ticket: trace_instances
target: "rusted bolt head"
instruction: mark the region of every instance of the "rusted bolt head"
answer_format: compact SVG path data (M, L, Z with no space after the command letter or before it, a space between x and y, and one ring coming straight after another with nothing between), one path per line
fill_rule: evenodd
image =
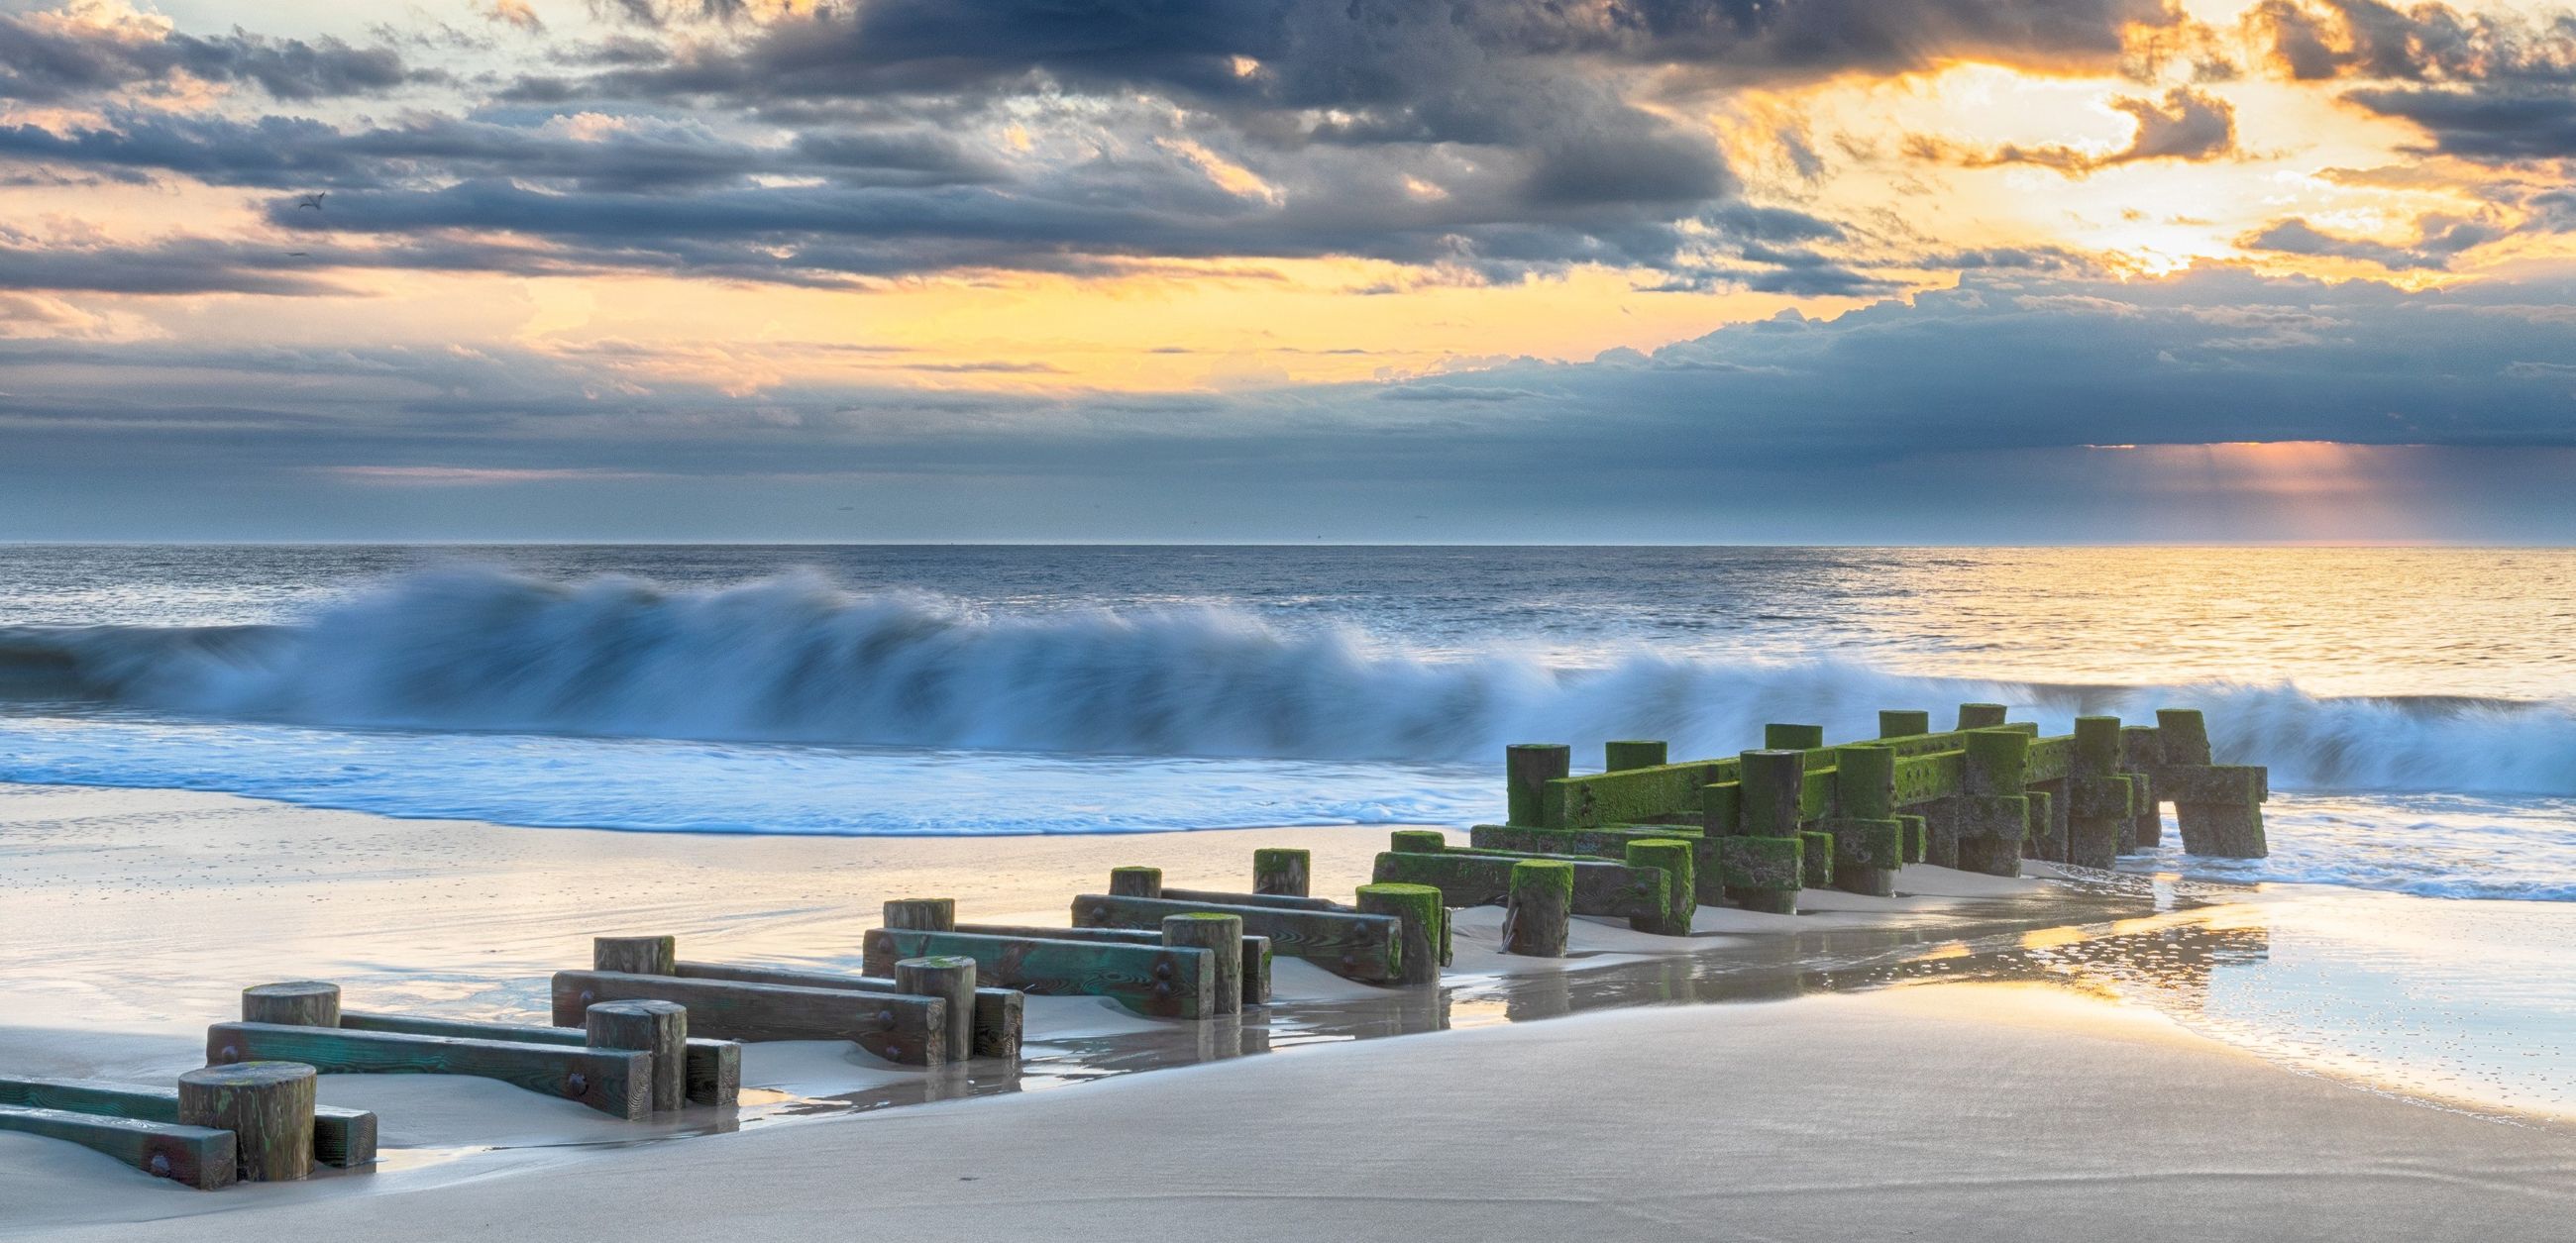
M886 1050L886 1055L889 1060L897 1060L901 1058L903 1053L902 1047L898 1045L887 1045Z
M1153 972L1158 978L1167 979L1172 975L1172 968L1170 963L1158 963Z
M219 1049L218 1060L228 1064L240 1060L240 1053L237 1046L227 1045Z
M586 1093L588 1086L586 1076L578 1071L569 1075L567 1079L567 1095L578 1096Z
M157 1177L170 1177L172 1173L172 1167L169 1157L165 1154L156 1153L150 1159L148 1166L148 1172Z

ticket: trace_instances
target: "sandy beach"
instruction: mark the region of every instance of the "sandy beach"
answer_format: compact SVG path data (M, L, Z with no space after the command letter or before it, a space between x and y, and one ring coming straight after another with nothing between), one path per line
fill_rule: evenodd
M924 1075L819 1041L750 1046L744 1107L631 1125L482 1080L326 1075L322 1099L382 1115L386 1158L376 1171L192 1194L68 1145L0 1135L0 1234L69 1238L262 1238L319 1228L394 1238L513 1238L578 1229L675 1236L720 1227L766 1238L843 1237L854 1170L873 1228L982 1239L1194 1235L1256 1214L1278 1238L1895 1237L2061 1238L2105 1219L2180 1238L2417 1238L2474 1215L2485 1238L2558 1238L2576 1139L2550 1114L2454 1110L2294 1069L2185 1031L2152 1010L2049 984L1950 984L1813 995L1920 977L2003 946L2083 939L2118 914L2076 886L1912 868L1895 900L1815 893L1797 918L1704 908L1687 940L1578 920L1573 959L1546 962L1499 955L1497 911L1460 911L1458 961L1438 996L1371 990L1283 960L1272 1014L1218 1024L1154 1024L1088 998L1032 999L1027 1061ZM24 1073L160 1080L198 1063L203 1024L232 1016L242 985L308 976L342 983L354 1007L543 1022L547 973L585 963L592 934L668 931L694 956L848 967L885 898L947 894L979 920L1061 924L1069 900L1124 862L1161 865L1174 884L1239 885L1255 844L1313 849L1318 893L1347 892L1386 840L1384 827L1005 838L787 838L533 830L455 821L405 821L196 793L0 786L9 875L0 1059ZM1778 1004L1643 1006L1653 1001L1761 998Z

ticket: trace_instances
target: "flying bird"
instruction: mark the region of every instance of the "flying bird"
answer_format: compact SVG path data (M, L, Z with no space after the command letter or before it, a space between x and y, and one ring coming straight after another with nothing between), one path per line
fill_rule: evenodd
M307 208L319 210L323 207L323 200L327 197L327 191L301 196L297 208Z

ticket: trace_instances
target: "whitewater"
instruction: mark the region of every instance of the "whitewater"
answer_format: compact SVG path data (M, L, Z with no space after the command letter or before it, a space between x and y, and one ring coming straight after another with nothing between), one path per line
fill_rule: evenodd
M857 834L1103 833L1253 825L1474 822L1499 816L1501 748L1512 741L1558 740L1592 757L1610 737L1665 737L1679 755L1723 755L1757 743L1766 721L1820 722L1838 739L1872 736L1878 709L2001 701L2054 734L2088 711L2144 720L2160 705L2204 707L2221 761L2271 767L2274 857L2240 864L2185 859L2170 848L2128 862L2233 879L2345 884L2434 896L2576 899L2576 701L2549 684L2548 635L2502 635L2487 667L2427 618L2404 640L2375 617L2353 619L2349 653L2306 627L2246 628L2244 607L2180 628L2110 586L2098 623L2067 619L2063 575L2045 616L2014 638L2014 605L2041 569L2103 582L2102 569L2045 549L2023 555L1824 550L1462 550L1435 563L1418 551L1228 550L1189 569L1068 549L907 554L912 574L778 551L653 558L547 550L409 564L330 550L221 550L239 572L228 577L174 555L0 555L0 587L19 585L0 635L0 781L213 790L397 816L662 831ZM2356 565L2283 562L2307 583L2351 576ZM2211 552L2210 578L2245 580L2243 554Z

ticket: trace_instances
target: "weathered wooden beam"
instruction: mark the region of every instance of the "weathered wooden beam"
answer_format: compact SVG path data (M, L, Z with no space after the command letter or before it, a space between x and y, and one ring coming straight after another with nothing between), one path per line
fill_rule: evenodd
M865 961L870 972L889 971L900 958L955 954L977 960L979 981L1042 996L1092 995L1109 997L1140 1013L1156 1017L1199 1019L1213 1015L1214 965L1207 951L1085 940L881 929L869 931L864 942ZM1114 899L1119 902L1152 902L1146 899Z
M539 1044L253 1023L218 1023L208 1028L207 1059L212 1066L259 1059L302 1062L326 1073L391 1074L453 1074L490 1078L545 1095L576 1101L617 1117L636 1121L651 1114L649 1054L560 1047Z
M1713 782L1735 780L1736 760L1692 762L1547 781L1542 790L1539 827L1580 828L1614 824L1635 824L1696 815L1701 809L1701 789Z
M1355 897L1363 913L1394 917L1401 924L1402 983L1409 985L1437 984L1441 968L1451 961L1451 943L1447 908L1440 890L1430 886L1395 883L1375 883L1357 888ZM1165 922L1168 929L1175 920L1208 916L1173 916Z
M314 1161L314 1119L318 1072L312 1065L294 1062L266 1060L209 1066L184 1072L176 1080L181 1124L233 1132L239 1180L252 1182L299 1181L309 1177Z
M746 1041L787 1040L849 1040L885 1060L905 1065L940 1066L953 1059L945 1037L949 1025L945 1002L939 998L688 978L581 971L556 972L551 985L555 1025L564 1027L598 1001L666 1000L688 1007L693 1029L718 1038Z
M124 1084L80 1079L0 1078L0 1105L59 1110L160 1123L178 1122L179 1095L175 1087ZM370 1165L376 1160L379 1126L375 1113L318 1105L315 1110L313 1156L318 1163L343 1168Z
M1393 984L1401 980L1400 933L1396 920L1381 916L1096 895L1082 895L1073 900L1071 922L1080 927L1159 928L1162 917L1198 909L1241 916L1246 934L1268 937L1274 953L1304 959L1344 977L1371 983Z
M1065 940L1100 941L1143 946L1159 946L1167 944L1160 930L1125 928L1085 928L973 923L958 925L957 932L989 936ZM1241 1004L1250 1005L1267 1004L1272 996L1271 974L1273 953L1268 937L1243 935L1239 952L1242 960ZM1017 992L1009 993L1015 998L1023 995ZM1165 891L1173 895L1183 891ZM1179 900L1200 900L1194 897Z
M1508 901L1513 865L1533 855L1507 852L1451 851L1430 855L1390 851L1376 856L1371 883L1427 885L1442 892L1445 905L1456 907L1502 905ZM1672 925L1674 907L1670 875L1660 869L1639 867L1620 862L1539 853L1544 857L1563 858L1575 871L1569 910L1575 914L1627 919L1633 928L1652 932Z
M1666 882L1657 918L1641 930L1668 936L1688 936L1696 910L1696 843L1685 838L1631 840L1625 847L1625 864L1631 868L1657 870L1664 873Z
M2123 725L2121 732L2120 772L2131 778L2133 812L2124 846L2135 849L2151 848L2162 844L2161 797L2153 788L2151 774L2163 764L2161 745L2155 727Z
M235 1136L226 1130L29 1106L0 1105L0 1131L23 1133L79 1144L157 1176L203 1191L229 1186L237 1177Z
M590 1043L587 1028L546 1026L370 1012L343 1011L341 1029L470 1039L505 1040L560 1046L585 1047ZM683 1067L690 1104L731 1106L738 1103L741 1078L741 1050L739 1042L691 1035L684 1042Z
M679 977L879 993L900 992L892 975L883 976L682 960L674 966ZM973 1000L973 1057L1018 1057L1024 1038L1025 993L1013 989L989 986L980 976Z
M1319 897L1263 894L1164 887L1157 896L1171 900L1239 905L1260 906L1299 910L1352 912L1354 908L1346 904Z

